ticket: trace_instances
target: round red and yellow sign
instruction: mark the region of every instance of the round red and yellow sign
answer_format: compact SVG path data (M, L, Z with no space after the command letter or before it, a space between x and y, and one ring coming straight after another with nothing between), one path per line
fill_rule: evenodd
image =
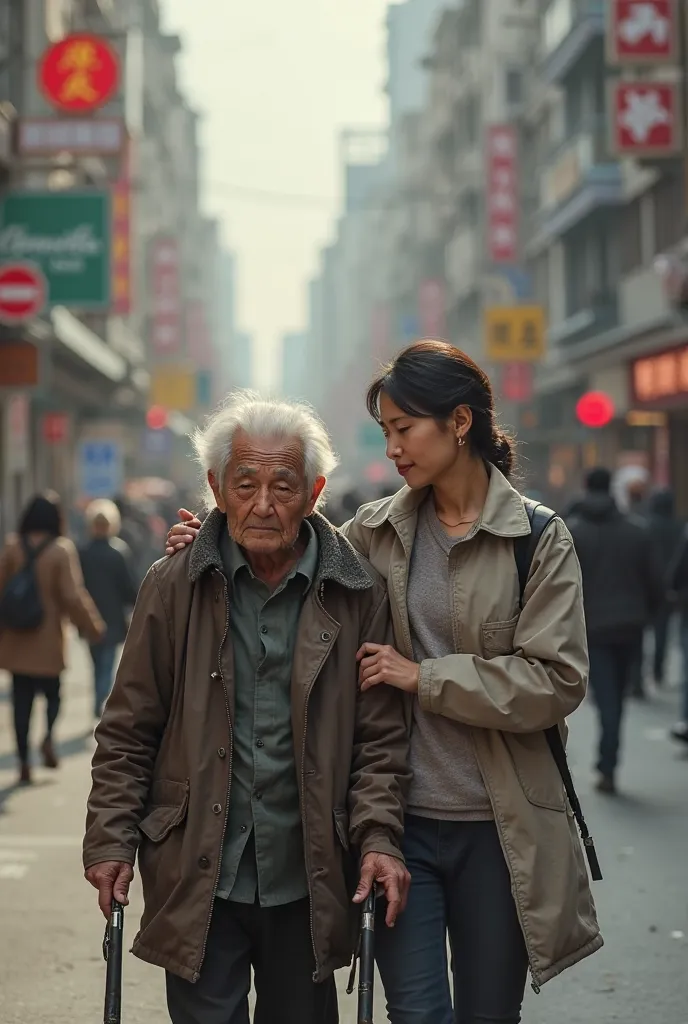
M106 104L117 90L120 78L120 67L118 55L105 39L89 33L77 33L66 37L46 50L38 66L38 79L41 90L50 103L62 111L76 114L89 112Z

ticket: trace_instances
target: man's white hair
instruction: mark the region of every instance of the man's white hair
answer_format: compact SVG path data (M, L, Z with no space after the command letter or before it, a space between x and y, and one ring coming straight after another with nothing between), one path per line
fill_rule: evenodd
M117 536L121 528L121 516L116 504L108 499L97 499L89 503L85 511L85 518L89 527L99 526L104 528L107 526L110 536Z
M237 431L242 431L248 438L284 441L295 439L302 445L305 474L308 486L312 488L318 477L327 477L339 464L327 430L315 411L304 403L263 398L254 391L238 390L231 393L221 408L209 417L203 428L197 428L190 437L205 480L206 474L211 470L222 487L227 466L231 458L233 442ZM213 496L206 480L206 499L212 504ZM317 507L324 503L324 491L318 500Z

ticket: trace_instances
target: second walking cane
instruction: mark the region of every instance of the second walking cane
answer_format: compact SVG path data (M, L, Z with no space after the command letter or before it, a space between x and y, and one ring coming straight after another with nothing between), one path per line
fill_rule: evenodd
M123 939L124 907L113 898L111 916L107 925L103 945L103 956L107 963L106 976L106 986L103 1024L121 1024L121 998L122 976Z

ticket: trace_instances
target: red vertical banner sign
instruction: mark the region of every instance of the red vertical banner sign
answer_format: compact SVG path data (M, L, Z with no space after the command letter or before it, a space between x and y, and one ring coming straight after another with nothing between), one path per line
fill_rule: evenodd
M517 134L512 124L500 124L488 126L486 140L487 190L486 198L487 218L487 243L488 259L494 264L512 264L518 261L519 206Z
M112 187L112 243L111 266L112 279L111 290L112 300L111 313L117 316L129 316L132 306L131 225L131 142L127 141L123 157L122 168L119 178Z
M533 396L533 363L519 362L508 362L503 364L502 369L501 390L502 396L505 400L516 403L523 403L531 401Z
M152 242L150 262L152 302L151 347L154 354L162 356L180 353L182 336L181 323L179 248L176 239L169 237L159 237Z
M188 303L186 311L186 341L187 353L193 365L195 370L213 370L213 355L207 318L204 303L198 299Z
M428 279L421 282L418 297L420 333L426 337L443 338L446 334L446 306L444 281L437 279Z

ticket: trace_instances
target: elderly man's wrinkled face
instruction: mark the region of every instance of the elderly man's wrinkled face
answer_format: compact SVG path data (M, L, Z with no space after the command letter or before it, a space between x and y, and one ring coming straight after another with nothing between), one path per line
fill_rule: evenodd
M251 553L269 555L293 549L299 535L303 519L311 513L325 484L325 478L318 478L313 488L309 488L306 479L302 446L298 439L255 439L239 431L234 438L231 458L226 470L221 489L212 472L207 475L218 506L226 514L230 532L234 540Z

